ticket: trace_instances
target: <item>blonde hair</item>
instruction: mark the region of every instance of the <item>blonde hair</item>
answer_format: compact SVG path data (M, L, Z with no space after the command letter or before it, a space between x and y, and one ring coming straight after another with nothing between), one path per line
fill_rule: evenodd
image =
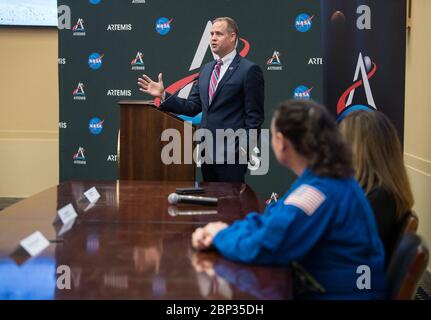
M392 193L396 203L397 213L397 217L400 218L408 211L412 208L414 202L412 193L403 160L403 156L400 142L395 127L391 122L383 113L376 111L369 112L365 111L355 111L347 116L340 124L340 129L347 143L351 143L353 156L353 165L356 177L366 194L369 194L375 187L381 187Z

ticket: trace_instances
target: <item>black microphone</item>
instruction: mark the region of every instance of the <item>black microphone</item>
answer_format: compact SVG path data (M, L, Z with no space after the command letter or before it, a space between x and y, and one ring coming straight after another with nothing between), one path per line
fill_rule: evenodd
M168 197L168 202L171 204L183 203L204 205L217 206L218 202L218 198L210 197L195 196L187 195L179 195L176 193L171 193Z

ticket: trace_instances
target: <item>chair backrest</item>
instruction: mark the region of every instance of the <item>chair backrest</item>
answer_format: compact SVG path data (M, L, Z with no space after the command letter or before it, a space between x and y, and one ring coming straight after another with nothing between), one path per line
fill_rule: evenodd
M402 234L411 233L416 233L418 228L418 218L414 211L410 211L404 216L403 220L404 220L402 224Z
M407 233L402 236L396 247L389 264L387 273L390 297L392 299L400 300L413 299L417 289L418 283L424 272L428 263L429 255L428 248L420 236L414 233Z

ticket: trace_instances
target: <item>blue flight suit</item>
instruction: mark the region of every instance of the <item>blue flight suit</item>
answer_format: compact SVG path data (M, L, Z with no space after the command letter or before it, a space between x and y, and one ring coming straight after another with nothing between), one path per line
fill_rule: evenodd
M326 290L325 295L318 295L312 298L347 299L387 299L387 286L384 268L384 249L378 234L376 222L370 206L361 188L354 178L340 179L317 176L307 168L282 198L266 207L264 214L251 213L243 220L237 221L229 227L219 232L213 240L213 244L224 257L239 262L273 265L287 265L293 261L300 263ZM371 287L360 285L368 282L362 277L366 273L371 276L367 278ZM363 265L369 267L369 272L364 272Z

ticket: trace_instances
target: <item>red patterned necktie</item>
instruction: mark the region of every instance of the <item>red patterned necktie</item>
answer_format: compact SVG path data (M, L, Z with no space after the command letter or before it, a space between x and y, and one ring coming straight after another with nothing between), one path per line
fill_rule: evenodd
M224 62L220 59L218 59L216 64L213 70L210 81L209 86L209 104L211 104L213 96L216 90L217 84L220 76L220 72L221 66L223 63Z

